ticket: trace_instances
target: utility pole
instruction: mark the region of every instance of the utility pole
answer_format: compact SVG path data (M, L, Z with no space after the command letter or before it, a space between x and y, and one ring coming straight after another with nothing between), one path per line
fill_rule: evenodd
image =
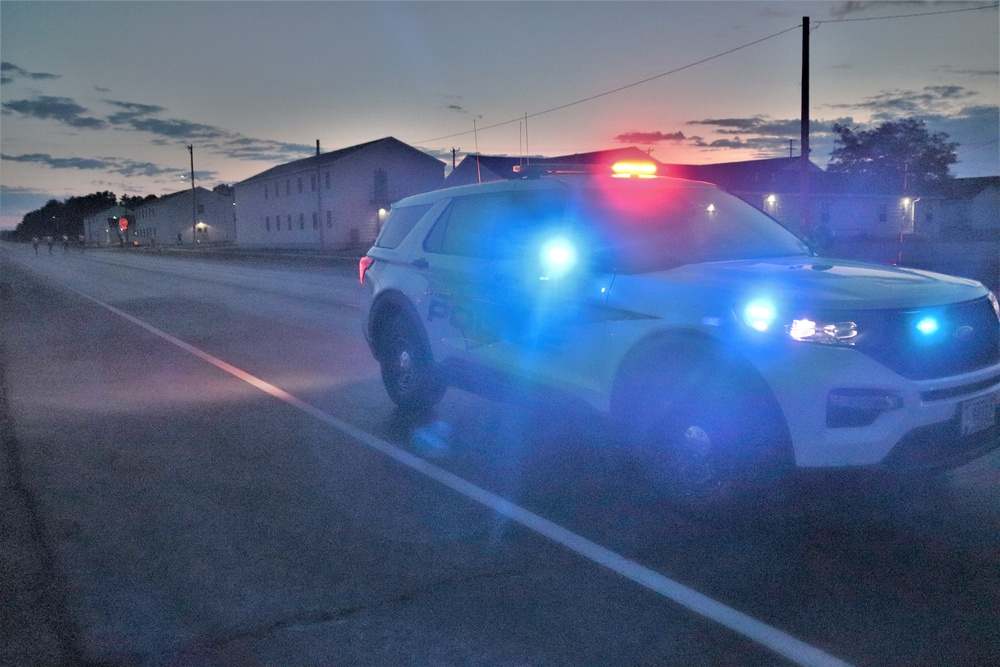
M453 163L452 165L453 171L455 170L456 166L456 156L458 151L462 149L459 148L457 149L453 147L451 150Z
M196 236L197 214L195 184L193 154L193 145L187 145L190 155L191 182L192 194L192 245L196 245Z
M320 140L316 139L316 175L317 207L317 220L319 235L320 248L325 249L325 243L323 223L322 193L321 170L320 157L321 153L320 144Z
M800 227L802 232L808 234L812 233L810 215L810 167L809 156L810 152L809 139L809 43L810 21L808 16L802 18L802 77L800 127L801 170L800 175Z

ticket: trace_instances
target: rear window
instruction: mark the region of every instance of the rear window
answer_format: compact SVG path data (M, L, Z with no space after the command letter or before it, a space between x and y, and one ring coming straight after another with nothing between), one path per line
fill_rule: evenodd
M392 208L381 232L376 240L375 245L382 248L396 248L420 220L430 209L432 204Z

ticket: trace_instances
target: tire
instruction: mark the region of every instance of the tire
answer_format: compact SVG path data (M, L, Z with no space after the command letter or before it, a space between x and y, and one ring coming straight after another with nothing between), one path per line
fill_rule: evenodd
M416 412L426 411L437 405L443 396L446 387L439 377L425 339L417 325L404 315L396 313L389 316L380 327L379 338L379 361L383 383L388 394L395 404L402 410Z
M738 363L709 351L702 346L685 344L673 349L665 348L652 355L645 354L626 364L617 384L613 410L632 443L639 446L640 454L649 467L650 475L674 500L691 509L719 508L766 498L779 491L794 467L788 435L780 410L763 381L740 367Z

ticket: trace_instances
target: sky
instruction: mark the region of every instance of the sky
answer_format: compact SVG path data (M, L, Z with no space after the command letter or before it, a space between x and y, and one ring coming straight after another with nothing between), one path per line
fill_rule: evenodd
M391 135L450 164L452 154L559 155L637 145L665 163L704 164L799 155L803 17L809 17L811 157L822 168L828 163L834 122L865 130L886 121L915 116L959 144L953 176L1000 176L1000 22L996 0L977 2L581 2L361 2L46 2L0 1L0 229L9 229L49 200L107 190L119 195L165 195L190 187L192 147L196 185L238 182L281 163L313 155L319 139L323 153Z

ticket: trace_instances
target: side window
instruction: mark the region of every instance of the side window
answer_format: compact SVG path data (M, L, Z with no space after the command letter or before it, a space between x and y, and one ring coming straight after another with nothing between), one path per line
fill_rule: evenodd
M554 192L507 192L456 198L438 219L424 243L425 251L437 253L498 259L518 257L522 254L525 246L548 226L555 227L561 224L566 202Z
M410 206L392 209L375 243L376 247L391 248L396 248L419 221L430 209L433 205Z

